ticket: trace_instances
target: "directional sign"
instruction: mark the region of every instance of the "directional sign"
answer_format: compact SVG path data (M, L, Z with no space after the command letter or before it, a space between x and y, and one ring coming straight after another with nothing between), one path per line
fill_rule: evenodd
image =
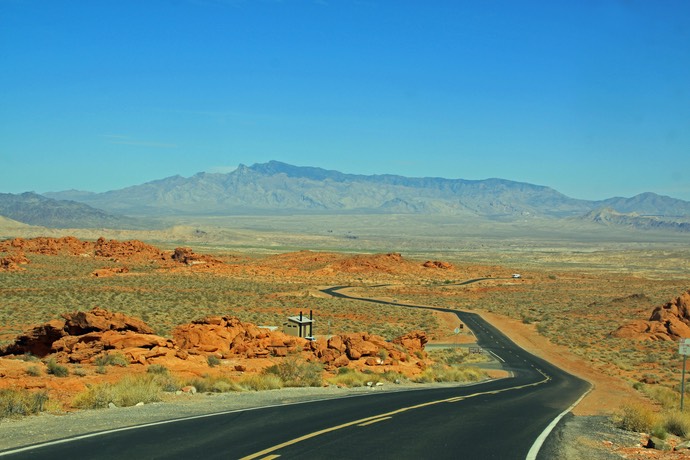
M690 339L685 338L687 339L681 339L679 342L679 354L687 356L688 355L690 355Z

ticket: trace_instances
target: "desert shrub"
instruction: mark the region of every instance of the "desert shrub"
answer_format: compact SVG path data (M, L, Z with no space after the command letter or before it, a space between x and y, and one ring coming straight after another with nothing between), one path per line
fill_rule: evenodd
M26 370L26 374L30 376L35 376L33 377L39 376L43 373L40 367L35 365L31 365L33 366L29 366Z
M450 366L462 364L485 362L489 361L490 359L485 353L470 353L466 348L449 348L447 349L432 349L427 352L430 359Z
M23 361L28 362L38 361L40 359L37 357L30 352L26 352L20 356L19 355L19 359Z
M46 363L48 375L49 374L55 375L57 377L65 377L69 375L69 371L67 367L59 364L53 359L51 357Z
M152 375L135 375L131 376L126 376L115 384L104 383L88 386L86 390L76 395L71 404L76 408L85 409L107 408L110 402L119 407L126 407L135 405L140 402L147 403L160 401L163 389L159 380Z
M385 381L392 382L396 382L398 383L402 381L406 380L406 377L402 374L398 372L389 370L387 370L381 374L381 376Z
M170 374L168 368L160 364L153 364L147 367L147 373L159 375L166 375Z
M239 388L245 390L259 391L268 390L283 388L283 383L279 376L272 374L251 374L249 375L245 375L238 383Z
M322 371L323 373L323 366L317 363L311 363L293 358L288 358L277 364L271 366L265 369L263 373L278 376L283 383L283 386L290 387L298 387L321 386L323 382Z
M478 368L472 367L448 367L440 365L434 365L426 369L412 380L415 382L420 383L445 382L475 382L486 378L485 372Z
M36 414L44 411L49 398L46 391L33 392L23 389L0 389L0 419L18 416L23 416Z
M213 355L209 355L207 358L207 362L209 366L210 367L214 367L220 364L220 360L217 356Z
M228 379L222 378L224 379L218 379L213 382L211 389L212 392L221 393L232 392L241 390L240 386L236 383Z
M365 373L348 368L344 367L338 369L337 374L326 381L330 384L349 387L356 387L365 386L369 382L373 382L375 383L379 381L379 374Z
M658 426L658 416L650 407L637 403L633 403L622 406L613 417L614 424L619 428L627 431L642 432L650 432L656 426Z
M665 409L674 409L678 407L680 402L680 395L671 389L660 385L644 385L642 388L643 393L661 405Z
M87 373L85 369L81 367L77 367L73 369L72 374L78 376L82 377L86 375L87 375Z
M207 374L200 377L196 377L185 381L183 385L184 386L190 385L195 387L198 392L207 393L221 393L235 391L239 391L242 389L240 385L223 376L214 376Z
M98 366L116 366L125 367L129 365L129 360L121 353L117 352L113 353L105 352L97 357L94 361L94 364Z
M676 410L666 412L662 416L662 426L670 433L684 438L690 435L690 414L684 413Z
M107 373L107 369L105 366L101 365L96 368L95 372L102 375Z

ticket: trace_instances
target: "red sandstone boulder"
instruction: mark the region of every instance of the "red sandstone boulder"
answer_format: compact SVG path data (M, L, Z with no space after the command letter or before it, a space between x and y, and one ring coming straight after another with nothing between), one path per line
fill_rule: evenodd
M448 263L449 262L437 261L428 261L424 262L423 267L428 268L435 268L448 270L453 268L452 264Z
M154 330L145 323L139 319L127 316L121 313L115 313L96 307L88 312L75 312L62 315L65 320L65 328L69 335L79 335L95 331L100 331L102 332L111 330L122 331L131 331L146 334L153 334Z
M622 325L616 330L610 333L611 337L639 340L664 341L674 341L684 338L690 338L690 291L687 291L677 298L661 306L655 307L648 321L638 320Z
M16 338L14 343L4 347L0 347L0 356L5 355L19 355L27 353L40 357L48 355L51 351L53 342L61 338L66 335L64 328L65 322L61 320L53 320L41 325L33 328Z

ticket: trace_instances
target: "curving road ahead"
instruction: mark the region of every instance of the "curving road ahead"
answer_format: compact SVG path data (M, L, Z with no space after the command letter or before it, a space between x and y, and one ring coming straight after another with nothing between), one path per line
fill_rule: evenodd
M512 459L539 458L535 442L545 428L588 390L589 384L524 351L476 314L446 310L456 314L476 334L478 345L499 357L505 369L512 371L514 377L466 386L406 391L374 392L360 396L248 410L229 411L62 440L30 448L0 453L0 457L42 459L68 458L73 459L268 459L280 458L343 459L425 459ZM338 297L348 297L333 288L325 291ZM416 306L393 303L399 306Z

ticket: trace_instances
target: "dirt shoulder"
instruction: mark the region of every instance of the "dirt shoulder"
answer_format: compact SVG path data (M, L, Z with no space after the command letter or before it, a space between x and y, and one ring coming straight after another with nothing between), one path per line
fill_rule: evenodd
M640 395L632 388L619 379L600 373L581 358L571 353L567 347L551 343L548 339L537 333L534 326L525 324L520 321L490 312L482 311L475 311L505 334L518 345L527 351L539 357L544 359L574 375L588 381L593 385L593 389L578 405L572 412L576 415L610 415L618 408L630 400L641 399Z

